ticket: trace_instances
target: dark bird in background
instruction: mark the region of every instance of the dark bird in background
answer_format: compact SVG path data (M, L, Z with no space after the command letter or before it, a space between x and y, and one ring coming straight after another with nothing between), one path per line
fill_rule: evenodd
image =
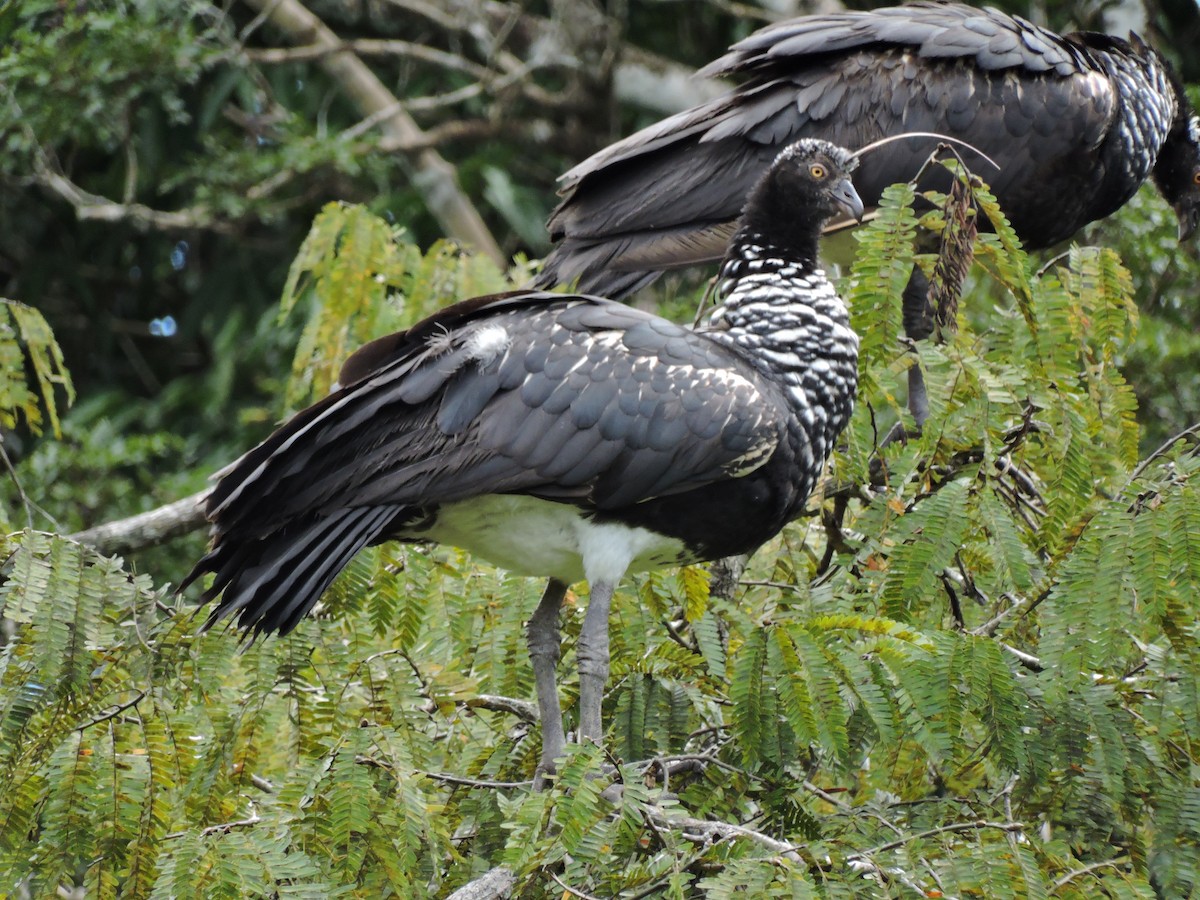
M1192 234L1200 217L1200 128L1180 85L1163 58L1135 35L1126 40L1098 33L1057 34L1005 13L954 4L920 2L905 6L798 18L760 29L701 71L704 75L741 77L742 84L718 99L665 119L593 155L563 176L562 200L547 224L557 245L547 258L537 285L576 284L579 290L620 298L649 283L664 270L720 260L745 196L781 147L803 137L821 138L843 146L863 147L884 137L917 132L941 133L978 149L977 153L956 145L968 167L988 182L1027 249L1047 248L1122 207L1149 175L1178 216L1180 241ZM939 138L912 138L865 155L853 181L868 209L877 203L884 187L915 178ZM906 295L905 326L914 339L929 335L925 277L916 270ZM947 174L934 167L919 189L948 188Z
M859 218L864 210L849 178L857 160L826 141L803 140L785 149L758 179L721 268L720 304L707 326L695 331L605 298L524 290L460 301L405 331L369 343L346 361L335 392L301 412L232 466L213 489L205 507L215 533L213 547L183 583L215 573L203 601L221 598L209 621L230 617L254 635L291 630L360 548L390 540L451 543L518 574L551 579L527 629L543 731L542 771L550 771L566 745L554 673L559 654L559 611L567 584L587 579L591 596L576 651L580 675L579 734L588 740L601 738L601 700L609 669L608 616L612 592L625 573L752 552L800 513L851 410L857 382L857 340L843 304L816 264L820 229L838 212Z

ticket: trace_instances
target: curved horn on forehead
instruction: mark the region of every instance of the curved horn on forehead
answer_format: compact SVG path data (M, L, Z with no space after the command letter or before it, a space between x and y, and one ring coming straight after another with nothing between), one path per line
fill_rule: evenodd
M913 138L935 138L944 142L966 148L977 154L998 171L1002 168L980 149L965 141L946 135L934 132L909 132L903 134L895 135L882 138L860 148L851 155L857 157L891 143L902 140Z

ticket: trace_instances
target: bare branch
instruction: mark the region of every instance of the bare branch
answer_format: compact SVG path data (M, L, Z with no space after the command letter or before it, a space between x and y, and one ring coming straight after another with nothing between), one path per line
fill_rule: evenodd
M211 489L206 489L159 508L127 518L103 524L69 535L69 539L92 547L104 555L124 554L154 546L199 529L205 524L203 505Z
M479 708L511 714L526 722L533 724L538 721L538 711L536 705L532 702L496 695L481 694L466 700L465 705L472 709Z
M746 827L725 822L699 819L687 816L669 816L666 812L659 809L649 809L648 812L657 827L669 829L682 833L684 837L690 840L731 840L735 838L743 838L758 844L794 862L802 862L796 846L776 839L762 833Z
M474 779L422 770L417 770L419 774L436 781L449 784L490 789L528 788L534 785L534 779L518 781L497 781L482 779Z
M220 824L207 827L200 832L200 837L209 837L214 835L227 833L236 828L251 827L261 822L261 818L255 811L245 819ZM169 840L182 838L191 832L185 831L179 831L164 835L164 839Z
M139 203L119 203L86 191L52 168L40 154L35 154L35 181L74 207L76 216L80 221L127 222L142 230L153 228L167 230L204 229L220 233L232 232L232 224L215 219L206 207L198 206L182 210L170 211L156 210Z
M1004 642L998 642L1001 648L1012 655L1025 667L1036 672L1041 672L1045 670L1045 666L1038 657L1016 648Z
M975 821L955 823L908 835L904 837L849 856L848 861L862 859L900 847L907 843L920 840L940 834L989 829L995 829L1007 832L1021 832L1025 826L1019 822L991 822L981 819Z
M1175 443L1200 432L1200 423L1196 423L1171 437L1142 461L1138 465L1130 475L1126 483L1118 493L1114 499L1118 500L1127 492L1130 487L1145 471L1152 463L1168 452Z
M413 59L443 68L464 73L482 81L492 76L490 70L454 54L402 40L368 39L346 41L340 41L335 45L316 44L290 48L247 49L245 53L251 61L262 64L275 64L322 59L336 53L347 51L363 56L398 56Z
M290 39L302 45L332 49L330 55L321 57L320 64L365 116L387 110L388 114L379 122L384 138L413 142L422 141L424 134L396 98L358 56L344 49L338 36L297 0L243 0L247 5L262 13L272 25L284 32ZM454 168L430 146L413 154L412 161L416 169L412 184L422 196L427 207L450 236L486 254L503 267L507 261L478 212L458 186Z
M124 703L116 705L101 715L87 722L76 727L76 731L82 732L96 725L115 718L125 711L135 706L145 697L147 691L143 690L138 692L136 696Z
M1129 858L1125 856L1120 856L1112 859L1101 861L1087 865L1079 869L1069 872L1057 879L1051 886L1051 893L1055 892L1077 878L1104 868L1122 866Z
M1015 598L1007 594L1002 594L1001 597L1008 597L1012 600L1011 604L985 623L973 629L969 633L975 636L993 637L1001 624L1010 616L1020 611L1028 604L1028 600L1023 598Z
M493 0L463 2L456 0L387 0L390 4L422 17L431 24L450 33L470 34L481 43L484 37L497 44L496 35L520 32L520 45L530 49L526 55L537 60L539 64L578 67L580 63L562 28L551 19L521 11L515 14L511 5ZM714 99L728 90L729 85L721 80L696 78L693 69L678 62L627 44L621 48L621 57L613 71L613 92L615 99L660 113L670 114ZM496 63L510 73L520 62L509 52L496 52L496 47L487 47Z
M478 120L456 120L447 122L427 130L420 139L402 141L398 139L382 138L375 148L380 152L414 152L454 141L467 140L480 141L505 134L511 136L513 129L512 124L501 121Z
M446 900L499 900L510 896L517 882L515 875L508 869L503 867L496 867L460 888L448 896Z

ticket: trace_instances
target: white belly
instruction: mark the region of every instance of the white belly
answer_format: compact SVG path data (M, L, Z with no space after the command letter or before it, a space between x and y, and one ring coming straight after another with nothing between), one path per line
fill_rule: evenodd
M616 582L628 571L639 571L689 562L683 543L642 528L592 521L571 505L515 495L488 495L440 507L434 525L411 536L460 547L515 574L556 578L568 584L582 580Z

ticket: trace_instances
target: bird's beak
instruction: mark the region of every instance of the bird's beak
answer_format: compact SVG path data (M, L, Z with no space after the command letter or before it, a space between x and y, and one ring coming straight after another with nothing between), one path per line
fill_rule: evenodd
M1200 206L1193 202L1180 203L1176 210L1178 221L1178 240L1181 242L1191 237L1200 223Z
M861 224L864 213L864 206L862 201L849 178L844 178L835 185L833 192L833 197L839 206L857 222Z

